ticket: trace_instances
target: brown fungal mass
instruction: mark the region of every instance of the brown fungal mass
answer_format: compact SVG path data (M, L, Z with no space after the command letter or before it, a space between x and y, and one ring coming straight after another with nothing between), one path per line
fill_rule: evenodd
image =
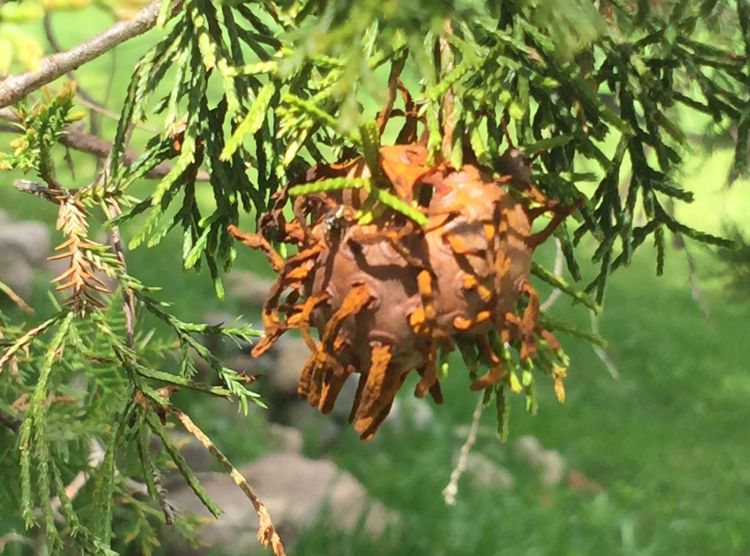
M299 329L312 353L300 376L298 394L325 413L331 410L344 383L353 374L359 374L359 383L350 418L362 439L371 438L390 411L395 395L412 369L421 375L414 394L421 397L429 393L438 404L443 401L438 372L439 354L466 345L489 370L470 385L477 391L494 385L505 379L506 370L497 346L508 342L518 346L522 360L534 356L539 336L557 350L555 337L538 326L539 301L528 280L533 249L561 219L562 210L530 185L523 193L509 186L510 176L494 180L473 165L455 169L447 165L429 166L425 146L414 144L380 148L380 166L373 180L379 180L403 201L417 204L428 220L424 227L385 206L368 206L364 189L320 191L295 198L293 219L287 220L281 211L287 200L286 191L278 195L276 207L260 219L263 236L247 235L231 229L236 238L266 254L279 275L262 311L266 335L252 352L258 357L287 329ZM368 178L373 176L361 157L350 162L313 168L306 177L307 184L336 177ZM269 239L296 245L298 252L284 260L272 249ZM548 229L531 234L531 220L545 212L554 213ZM362 208L372 208L375 216L370 223L360 223L355 216ZM521 298L527 302L520 314L515 313Z

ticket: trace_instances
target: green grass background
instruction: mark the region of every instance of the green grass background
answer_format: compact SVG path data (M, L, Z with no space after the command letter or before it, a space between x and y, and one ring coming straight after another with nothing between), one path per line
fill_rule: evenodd
M398 522L376 541L361 533L340 536L322 514L320 523L303 534L293 553L301 555L345 554L352 555L472 554L575 555L613 554L664 555L750 554L750 360L747 349L750 332L750 304L726 297L720 267L711 253L691 243L690 247L698 261L702 288L711 307L711 321L706 320L691 297L685 253L669 249L665 277L655 278L655 254L648 245L638 251L631 266L612 275L600 327L622 377L613 381L589 346L571 338L562 338L571 358L565 405L555 402L549 381L539 379L540 409L537 417L526 414L521 396L512 400L511 437L505 446L496 439L493 411L486 411L475 450L511 470L517 484L509 491L479 486L467 476L462 480L456 506L447 508L441 496L463 438L455 434L456 427L468 425L475 401L461 365L453 365L445 386L446 404L434 409L433 422L423 430L408 421L399 431L387 424L374 442L363 445L349 429L323 453L307 445L308 455L328 457L353 474L376 497L400 515ZM750 205L749 182L738 182L728 189L725 182L731 158L729 151L706 153L697 145L688 158L682 184L696 193L696 203L678 208L678 215L696 228L718 233L726 220L744 225ZM142 248L129 255L130 270L147 284L164 286L163 298L173 301L180 317L197 319L209 311L246 312L236 299L216 300L208 275L181 271L179 238L171 236L157 249ZM545 448L558 450L573 468L603 486L603 493L578 492L565 485L550 490L540 482L537 470L526 467L512 455L512 443L520 434L534 434ZM211 406L198 402L193 409L197 423L214 435L215 442L241 463L266 450L256 431L262 420L252 415L246 420L226 410L219 419ZM15 218L36 218L54 223L54 207L23 195L12 188L13 173L0 173L0 206ZM107 16L89 9L83 26L80 13L57 15L54 22L64 46L76 44L107 24ZM152 39L143 36L117 49L112 105L117 107L132 67ZM82 84L97 97L105 90L112 59L108 55L78 72ZM587 314L563 298L554 308L553 315L587 327ZM70 186L85 184L93 175L92 161L75 154L76 176L61 174ZM258 258L243 251L237 265L269 276L269 269ZM32 301L44 303L48 285L40 278ZM7 524L15 521L3 500L1 513ZM539 258L548 265L553 253L545 248ZM105 136L111 138L114 123L105 119ZM582 246L582 261L592 246Z

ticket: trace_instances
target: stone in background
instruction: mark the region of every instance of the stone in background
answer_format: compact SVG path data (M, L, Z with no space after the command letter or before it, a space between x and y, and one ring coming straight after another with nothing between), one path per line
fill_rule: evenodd
M0 209L0 280L6 284L23 297L27 297L31 294L34 269L42 266L50 253L51 245L50 231L47 225L41 222L29 220L19 221L12 221L4 211Z
M347 532L352 532L361 520L364 531L376 538L397 518L395 514L369 495L363 486L349 473L338 468L334 462L326 459L310 459L294 451L297 443L291 442L291 449L271 453L242 466L240 470L266 506L290 555L296 538L304 528L315 525L323 516L327 516L326 525ZM227 554L246 554L260 552L256 538L258 520L252 505L230 477L223 473L199 473L198 477L208 493L225 512L218 519L214 519L186 485L169 493L170 501L180 513L200 516L204 523L198 531L199 548L189 548L173 531L166 535L166 554L192 556L203 555L215 550Z

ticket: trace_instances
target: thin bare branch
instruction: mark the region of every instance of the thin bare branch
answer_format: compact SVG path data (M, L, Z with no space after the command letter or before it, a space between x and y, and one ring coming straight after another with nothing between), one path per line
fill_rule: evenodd
M555 239L556 252L553 272L555 276L559 278L562 276L564 257L561 243L559 239ZM550 309L557 301L561 296L563 292L559 289L554 289L546 300L541 304L540 309L544 312Z
M65 495L70 500L75 499L79 493L88 482L90 475L88 471L79 471L71 481L65 488ZM96 469L101 465L105 457L105 452L100 443L92 437L89 441L89 451L88 464L90 469ZM62 501L59 497L55 497L51 502L52 507L55 512L59 511L62 505Z
M476 441L481 418L484 407L483 396L479 394L473 414L471 426L465 442L460 449L458 461L451 474L449 482L442 492L446 505L451 506L455 505L459 480L467 468L468 462L468 457Z
M94 155L100 158L107 158L112 150L112 143L101 138L83 131L80 126L74 125L67 128L66 133L60 138L60 142L69 147L79 151ZM172 169L172 165L166 162L162 162L146 174L149 178L160 179L167 175ZM124 157L125 164L130 164L138 158L138 154L129 148ZM210 178L205 171L199 171L196 179L200 181L206 181Z
M703 314L707 321L711 322L711 313L710 306L701 288L698 276L698 269L697 262L690 251L686 242L682 234L678 233L673 233L673 245L676 250L684 250L688 265L689 277L689 283L693 299L696 303ZM675 210L675 204L673 200L670 200L667 206L667 210L670 216L674 216Z
M118 114L97 103L92 103L81 97L77 97L77 102L81 104L81 105L102 116L116 121L120 121L120 114ZM160 132L155 128L139 122L134 122L135 128L154 135Z
M44 198L49 201L58 204L62 201L75 194L79 190L75 189L68 190L64 188L60 189L53 189L44 184L32 180L18 179L13 182L14 187L19 191Z
M701 288L697 273L697 262L683 240L683 248L685 252L689 271L689 280L691 291L691 295L706 319L710 322L711 320L711 309L706 297ZM678 233L677 235L682 241L682 236Z
M18 543L33 547L35 542L29 538L14 532L10 532L0 537L0 553L4 553L6 547L11 543Z
M121 280L121 286L123 301L123 310L126 322L126 334L127 344L129 348L133 348L135 341L135 322L136 318L135 303L135 298L131 289ZM127 273L127 263L125 255L125 249L122 240L120 230L118 226L114 226L110 233L111 241L117 258L122 266L123 274ZM111 198L108 200L107 215L110 219L121 215L120 207L115 199Z
M43 26L46 38L54 53L58 53L63 50L55 35L52 23L52 12L48 11L44 14L43 21ZM98 105L97 101L84 89L74 72L71 71L67 73L68 78L76 83L76 95L80 100L89 102L93 105ZM97 136L100 132L100 117L98 112L92 109L90 112L90 131ZM72 158L70 147L66 146L65 151L64 159L73 179L76 179L75 165Z
M6 120L15 123L20 123L20 120L12 110L8 108L0 108L0 119ZM17 131L22 131L22 128L18 127L17 130L15 126L11 126Z
M161 0L156 0L137 14L132 20L117 23L101 34L82 44L69 50L48 56L41 61L37 70L15 75L7 78L0 85L0 107L5 107L18 101L34 91L82 65L95 59L124 42L149 30L155 25L158 16Z
M109 106L109 103L113 89L114 84L116 75L118 62L117 50L113 49L111 52L111 64L109 68L109 74L107 84L104 95L103 104L105 106ZM119 121L119 115L118 118Z
M604 365L612 378L616 380L620 379L620 374L618 368L604 348L592 342L591 346L595 353ZM594 311L590 311L591 327L592 333L596 336L600 336L599 318Z

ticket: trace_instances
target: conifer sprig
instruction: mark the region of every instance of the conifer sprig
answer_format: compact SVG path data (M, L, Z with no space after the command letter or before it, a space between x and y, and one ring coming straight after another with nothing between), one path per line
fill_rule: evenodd
M747 175L750 126L750 9L744 0L645 2L571 0L422 2L327 0L260 1L253 3L186 0L148 8L160 35L133 70L105 171L80 190L67 189L55 172L56 146L79 115L74 111L75 85L43 92L38 102L23 101L14 108L14 124L21 133L0 160L0 168L34 173L41 182L23 188L59 208L58 228L65 238L56 255L68 265L53 283L67 294L51 314L35 316L29 325L13 325L0 313L0 386L13 401L0 407L10 424L20 420L18 468L8 484L19 485L24 519L43 528L51 551L62 551L64 531L86 553L111 554L112 497L119 494L133 510L133 542L149 547L157 524L177 520L158 478L166 463L148 450L150 434L160 438L171 461L210 509L218 512L172 443L164 420L171 415L198 437L198 428L168 396L177 387L235 400L244 411L261 402L246 376L224 366L200 340L204 334L217 334L243 344L259 333L252 329L185 323L149 288L127 272L123 249L158 245L173 229L182 235L182 258L185 269L207 267L220 297L223 293L221 277L237 257L229 230L246 214L257 215L269 206L273 195L315 165L365 155L372 179L331 179L289 189L290 196L340 189L364 188L370 195L369 209L399 211L419 225L424 215L378 184L376 151L380 143L425 141L435 161L460 165L472 157L490 172L533 182L550 199L579 209L555 231L572 278L582 280L577 260L585 237L591 240L597 272L586 288L595 299L537 265L534 274L592 309L600 308L609 274L630 261L635 251L653 237L659 273L663 268L668 233L715 245L729 243L680 222L667 207L701 194L682 189L677 180L690 135L680 122L689 114L699 114L715 136L734 132L734 176ZM533 374L496 339L493 347L510 370L495 395L500 435L507 435L506 387L526 393L529 410L536 408ZM535 364L554 379L560 399L566 355L542 340ZM109 219L107 230L136 219L140 227L117 248L93 240L96 219ZM135 198L133 185L169 160L167 174L142 198ZM125 155L131 135L143 133L142 121L161 131L142 136L143 154L134 161ZM68 497L65 480L83 468L91 474L90 485ZM600 342L599 338L542 315L546 327ZM87 464L90 440L94 438L106 453L95 469ZM216 384L197 380L196 355L216 374ZM169 332L169 340L156 335L137 315L148 314ZM134 495L128 479L143 483L153 505ZM123 465L116 455L137 451L136 466ZM277 548L272 528L264 527L267 542ZM214 453L230 472L234 470L217 449ZM114 205L125 209L121 216L106 209ZM480 355L464 349L468 363ZM176 344L178 364L168 363ZM526 168L512 163L518 153Z

